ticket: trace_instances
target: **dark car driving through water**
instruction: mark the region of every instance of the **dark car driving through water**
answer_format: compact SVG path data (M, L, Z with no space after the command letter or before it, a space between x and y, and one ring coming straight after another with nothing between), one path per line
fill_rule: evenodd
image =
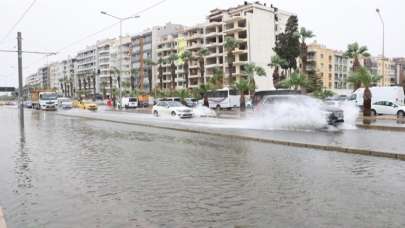
M266 111L271 114L271 112L277 112L273 109L278 109L285 113L285 115L294 116L303 115L305 111L309 109L318 113L321 118L325 117L328 125L337 125L344 122L344 113L342 109L330 106L320 100L314 98L309 96L296 94L286 94L282 95L267 95L262 98L260 102L256 104L255 109L256 112ZM304 106L306 109L299 108Z

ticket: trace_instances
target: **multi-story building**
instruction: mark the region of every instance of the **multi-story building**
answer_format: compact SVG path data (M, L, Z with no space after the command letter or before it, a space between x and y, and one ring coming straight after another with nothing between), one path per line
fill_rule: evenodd
M75 79L76 63L76 59L69 56L68 58L62 61L61 62L61 69L63 77L64 96L71 97L73 97L75 93L76 88L74 86Z
M76 57L76 64L77 64L75 81L76 95L86 95L93 94L96 89L97 94L97 88L94 88L94 84L97 87L98 76L97 67L97 49L96 45L86 47L84 50L79 51Z
M364 65L372 74L377 75L382 77L380 81L376 84L379 86L391 86L397 84L396 68L396 64L390 59L389 58L375 57L372 57L364 59Z
M157 54L158 45L163 36L166 36L171 34L175 34L182 30L184 26L176 24L168 23L163 26L155 26L131 38L132 48L131 69L136 69L137 73L138 74L134 74L134 84L137 88L142 87L144 91L149 91L151 86L155 85L158 79L157 74L157 67L153 65L145 63L158 63L158 52ZM150 78L153 82L148 82Z
M113 88L118 88L118 76L120 74L121 86L126 87L125 85L129 83L130 79L131 71L131 57L132 51L131 36L124 36L120 39L114 39L111 44L110 51L110 64L111 72L113 72Z
M55 62L48 65L49 69L49 82L50 88L54 89L60 93L61 94L62 94L63 84L62 79L63 81L63 77L62 64L59 62Z
M26 77L25 81L25 85L26 85L32 88L38 88L42 87L42 78L39 77L37 73L33 73L35 74L32 74L27 77Z
M104 39L106 40L97 41L97 60L99 72L100 72L99 77L99 82L96 86L98 87L97 91L100 91L102 94L106 96L110 96L110 87L111 65L111 50L112 46L115 41L115 39Z
M37 72L37 76L40 80L41 84L41 88L48 89L50 88L49 70L49 68L48 66L44 66L40 68L39 68Z
M323 45L322 45L315 42L308 45L308 51L306 71L309 76L318 78L322 83L322 88L333 89L348 89L352 87L347 82L348 77L350 76L351 68L353 63L352 59L345 57L343 52L330 49Z
M166 59L173 53L179 54L179 50L183 50L183 46L195 55L202 48L207 48L209 53L205 58L205 75L204 82L198 79L199 67L196 60L191 62L189 70L189 85L191 88L200 86L199 84L206 82L208 78L212 77L214 68L221 68L225 73L225 78L224 82L234 81L244 75L243 70L244 64L253 63L264 68L268 77L255 77L257 89L270 89L274 88L271 76L271 70L268 64L272 56L275 54L273 50L275 43L276 35L284 31L286 21L292 14L278 9L278 8L257 2L253 3L246 2L236 7L223 10L219 9L212 10L207 18L207 22L203 24L194 26L174 36L170 36L164 37L158 47L158 58ZM233 51L234 58L232 69L228 69L228 63L227 54L223 44L226 37L232 37L239 41L239 47ZM186 83L183 76L182 67L178 66L176 73L176 88L183 88ZM170 70L170 65L166 63L164 71L165 75L163 88L167 88L171 81ZM234 74L232 80L227 79L229 70Z
M399 85L405 85L405 58L394 58L393 61L394 61L396 70L395 71L396 79L396 83Z

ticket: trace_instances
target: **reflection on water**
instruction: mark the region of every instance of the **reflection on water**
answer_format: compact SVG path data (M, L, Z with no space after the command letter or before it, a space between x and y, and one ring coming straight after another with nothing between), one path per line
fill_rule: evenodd
M132 126L57 116L53 113L26 112L25 143L19 140L18 126L11 110L0 110L2 125L10 131L0 131L0 193L0 204L4 207L9 227L234 227L238 226L257 227L364 227L405 226L403 211L405 200L403 190L405 186L405 163L393 160L278 146L232 139L211 137L203 135Z

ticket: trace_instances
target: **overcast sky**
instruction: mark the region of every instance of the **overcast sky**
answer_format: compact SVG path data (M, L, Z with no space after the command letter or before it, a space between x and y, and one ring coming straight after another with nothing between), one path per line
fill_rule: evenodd
M330 48L344 50L349 42L357 41L363 45L367 45L372 55L380 55L382 43L381 24L375 11L376 7L381 9L386 25L386 56L391 57L405 56L405 0L344 0L336 1L314 0L273 0L264 2L271 3L281 9L297 14L299 18L300 25L312 30L316 35L316 40ZM98 12L102 10L118 16L130 16L162 0L155 0L143 1L137 0L38 0L23 20L6 40L0 44L0 49L13 49L16 45L16 32L21 30L23 37L23 49L33 51L57 51L115 22L113 18L102 15ZM197 1L185 0L167 0L160 5L141 14L141 18L125 22L124 31L128 34L134 34L154 25L161 25L169 22L190 25L203 22L211 9L231 7L244 2L235 0L201 0ZM24 71L24 78L37 70L37 68L49 62L61 60L99 39L117 36L119 32L119 25L74 45L54 56L47 58L41 56L25 54L23 59ZM3 38L33 0L0 0L0 42ZM17 85L17 54L0 53L0 86Z

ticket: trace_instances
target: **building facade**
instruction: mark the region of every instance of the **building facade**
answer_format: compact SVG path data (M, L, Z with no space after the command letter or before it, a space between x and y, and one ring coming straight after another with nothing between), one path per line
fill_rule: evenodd
M308 45L308 52L307 61L306 72L310 77L312 76L318 78L322 83L322 87L328 89L336 90L343 89L350 89L351 85L346 82L350 74L353 62L353 60L349 58L345 57L343 52L330 49L323 45L314 42Z
M374 75L376 75L381 76L381 80L376 84L379 86L392 86L397 84L396 65L394 61L392 59L379 57L370 57L363 60L364 66Z
M204 57L205 65L203 70L205 76L204 80L199 80L200 71L198 61L191 61L188 74L189 78L188 85L192 88L198 87L201 83L205 83L213 74L215 68L222 69L225 74L224 77L225 86L229 86L229 81L234 81L244 76L243 69L244 64L253 63L264 68L266 72L267 77L255 77L257 89L273 89L272 71L268 65L274 53L273 49L275 45L276 35L284 31L285 25L288 19L292 14L278 9L278 8L257 2L253 3L244 2L246 3L233 8L225 9L215 9L210 12L205 23L188 28L176 35L167 36L162 39L158 47L158 58L167 59L172 54L176 54L180 55L183 50L183 46L194 55L195 57L200 49L204 48L208 49L208 55ZM224 44L226 37L232 37L239 41L239 45L233 52L234 57L232 69L228 69L228 64L227 53L225 49ZM181 61L177 61L177 65L175 84L175 89L184 88L185 84L184 72L181 65ZM170 88L171 79L170 64L166 64L163 69L164 75L164 82L163 88ZM228 79L229 71L233 71L233 79Z
M75 80L76 96L81 96L83 95L88 96L97 93L98 70L97 63L97 49L96 45L86 47L84 50L79 51L76 57L76 63Z

